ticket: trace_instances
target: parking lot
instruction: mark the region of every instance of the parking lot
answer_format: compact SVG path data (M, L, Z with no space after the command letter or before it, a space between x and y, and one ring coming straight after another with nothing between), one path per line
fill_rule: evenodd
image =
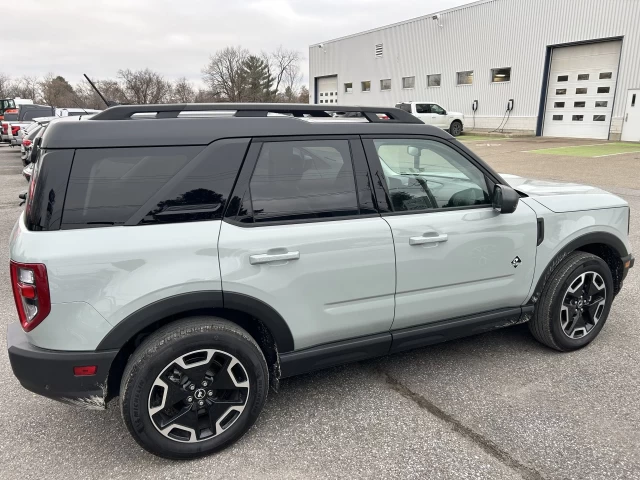
M18 151L0 145L0 263L6 268L0 277L0 422L4 434L0 440L0 479L150 478L361 478L544 479L559 478L592 479L640 478L640 284L638 272L632 270L612 308L606 327L591 345L575 353L561 354L538 344L523 325L379 359L335 368L282 381L279 393L271 393L264 411L251 431L231 447L214 456L187 462L171 462L149 455L137 445L123 426L116 399L105 412L87 411L41 398L22 388L11 372L5 349L5 325L17 320L8 274L8 246L11 229L20 212L18 194L27 189ZM507 138L476 136L462 140L500 172L545 179L587 183L607 189L626 199L632 207L631 238L634 253L640 250L640 146L593 156L590 147L607 142L521 137Z

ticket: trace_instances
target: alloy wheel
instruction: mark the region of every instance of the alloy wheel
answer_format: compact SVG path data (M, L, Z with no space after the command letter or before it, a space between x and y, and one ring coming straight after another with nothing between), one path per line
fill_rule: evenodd
M560 321L562 330L566 336L572 339L578 339L584 337L595 327L602 316L606 303L606 288L605 283L601 275L592 271L580 274L569 286L563 298L560 315Z
M224 432L240 417L247 403L250 385L246 369L236 357L224 351L212 349L204 349L190 352L175 359L165 367L155 380L150 390L148 402L148 412L152 422L157 430L166 437L176 441L192 443L208 440Z

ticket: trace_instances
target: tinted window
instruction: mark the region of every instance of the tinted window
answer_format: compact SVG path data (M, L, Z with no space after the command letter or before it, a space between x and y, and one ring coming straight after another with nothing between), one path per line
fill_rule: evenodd
M411 104L401 103L400 104L396 104L396 108L398 108L406 112L411 113ZM420 113L422 112L417 112Z
M565 104L565 102L554 102L554 108L564 108Z
M578 78L577 76L578 81L582 81L589 80L590 75L588 74L578 74Z
M597 101L595 102L595 106L596 108L607 107L608 105L608 101Z
M603 93L609 93L610 91L610 87L598 87L597 92L598 94Z
M250 184L254 222L312 219L316 218L335 217L358 214L359 212L349 144L347 140L328 140L310 141L276 142L265 143L262 148Z
M553 120L555 121L559 121L563 120L563 115L553 115Z
M233 185L239 170L249 142L247 139L218 140L200 154L198 158L192 162L179 172L175 176L153 199L154 205L142 219L139 224L170 223L221 219Z
M404 211L473 206L490 204L488 187L483 173L467 159L450 147L435 141L412 139L381 139L374 142L384 173L392 205L394 211Z
M437 87L441 86L441 74L434 74L432 75L428 75L427 78L428 82L427 83L429 87Z
M556 89L556 95L565 95L566 93L566 89Z
M424 114L429 113L431 113L431 105L429 104L416 104L416 113Z
M573 115L572 117L572 121L583 121L584 116L582 115Z
M558 82L564 82L568 81L568 75L561 75L563 76L558 76L557 79Z
M604 72L599 74L599 79L611 79L612 77L612 72Z
M588 90L587 88L576 88L576 94L587 94Z
M446 113L444 109L438 105L432 104L431 107L431 112L435 114L441 115L445 115Z
M574 108L584 108L586 106L586 102L574 102Z
M593 121L605 121L606 119L606 115L594 115L593 117Z
M86 226L122 225L179 171L204 148L202 147L163 147L159 148L121 148L76 150L69 179L63 217L63 228L76 228Z

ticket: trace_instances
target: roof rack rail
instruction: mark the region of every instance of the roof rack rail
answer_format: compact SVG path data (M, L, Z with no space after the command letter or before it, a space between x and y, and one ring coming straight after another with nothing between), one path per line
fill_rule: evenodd
M270 113L289 115L296 117L332 117L331 112L359 113L371 123L399 123L422 124L421 120L407 112L393 107L382 107L338 106L328 108L320 105L294 104L275 104L257 103L253 104L215 103L205 103L201 104L169 104L147 105L125 105L113 106L94 116L91 120L124 120L131 119L134 114L156 114L155 118L177 118L181 112L231 111L235 111L234 117L265 117Z

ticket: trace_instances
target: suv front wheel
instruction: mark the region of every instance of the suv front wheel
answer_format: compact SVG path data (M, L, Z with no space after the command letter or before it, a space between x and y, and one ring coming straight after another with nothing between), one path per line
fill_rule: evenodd
M568 255L554 270L545 283L533 317L529 324L530 330L536 339L549 347L562 351L571 351L585 346L597 336L604 326L613 300L613 278L609 267L600 257L584 252L576 251Z
M237 325L216 317L195 317L168 325L148 337L131 356L123 375L121 387L121 412L127 428L140 445L151 453L170 459L185 459L208 454L226 447L243 435L255 422L265 403L269 386L268 370L264 355L252 337Z

